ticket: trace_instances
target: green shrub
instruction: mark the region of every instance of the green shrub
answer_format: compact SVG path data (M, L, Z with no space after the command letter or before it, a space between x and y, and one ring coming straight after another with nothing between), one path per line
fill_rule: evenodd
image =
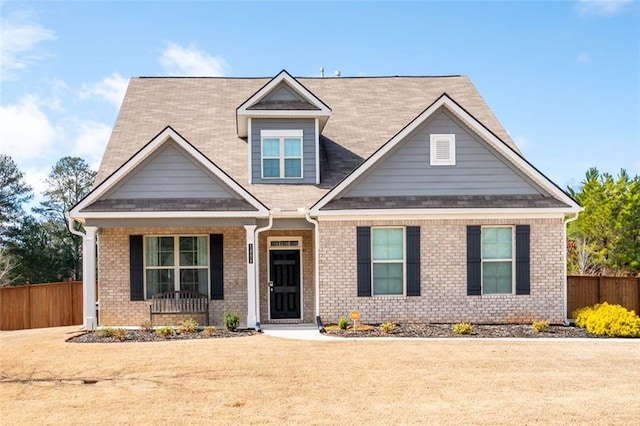
M340 317L338 321L338 325L341 330L346 330L348 327L348 321L346 317Z
M538 321L533 321L532 326L532 328L536 331L540 333L545 332L549 330L549 322L547 321L542 320Z
M634 311L630 311L619 305L611 305L605 302L601 304L597 304L592 307L585 307L574 311L573 315L577 326L582 328L586 328L588 332L597 335L606 335L610 337L640 337L640 317L637 316Z
M178 333L183 334L188 334L197 332L198 327L199 325L194 319L190 318L190 319L185 320L178 323Z
M140 325L140 329L145 332L147 332L149 333L154 331L154 329L151 321L149 320L144 320Z
M395 324L390 322L385 322L380 324L380 328L382 332L386 334L390 334L394 331L395 327Z
M471 334L473 331L473 326L469 323L458 323L453 325L453 331L455 334L459 334L466 335Z
M226 329L229 331L235 331L238 327L240 323L240 318L237 312L231 313L231 314L224 312L223 319L224 324Z
M215 326L208 326L204 328L203 333L207 336L211 337L212 336L216 333L217 330Z
M172 327L168 327L164 326L166 327L161 327L155 330L155 333L159 336L164 338L168 338L172 337L174 333L174 329Z

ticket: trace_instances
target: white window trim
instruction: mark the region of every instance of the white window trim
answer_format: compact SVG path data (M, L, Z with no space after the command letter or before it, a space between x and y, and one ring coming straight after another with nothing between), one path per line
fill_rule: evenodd
M455 134L430 134L430 166L452 165L456 165L456 153ZM438 143L443 141L448 142L449 146L449 150L450 156L448 159L437 159L437 151L436 147Z
M147 270L157 270L174 269L174 291L180 291L180 269L207 269L207 290L206 294L210 297L211 274L210 255L210 249L209 234L155 234L153 235L144 235L143 240L143 276L144 294L145 300L149 300L147 297ZM195 266L181 266L179 260L179 241L180 237L205 237L207 240L206 249L207 247L207 265L203 266L199 265ZM172 237L174 240L174 265L170 266L147 266L147 257L146 253L147 249L146 238L157 238L160 237Z
M370 249L371 257L371 296L377 298L401 298L406 296L406 227L402 226L376 226L371 228L371 245ZM402 283L402 294L376 294L374 290L374 264L385 263L401 263L396 260L380 260L376 261L373 259L374 241L374 229L401 229L403 237L402 246L402 272L403 276Z
M260 142L261 156L260 160L261 174L261 179L268 180L274 179L278 180L287 179L304 179L304 154L303 149L304 147L303 130L261 130L260 135ZM300 157L286 156L284 154L285 145L284 141L285 138L298 138L300 141ZM264 177L264 159L278 159L280 168L278 177ZM285 159L300 159L300 176L294 177L285 177ZM264 139L279 139L279 153L278 157L265 157L264 152Z
M516 247L515 234L515 226L511 225L489 225L481 227L481 295L487 297L494 297L515 295L516 288L515 283L516 273L515 268L516 264L515 251ZM483 237L484 233L482 231L487 228L511 228L511 259L484 259L483 246ZM499 262L511 261L511 293L492 293L484 294L484 263Z

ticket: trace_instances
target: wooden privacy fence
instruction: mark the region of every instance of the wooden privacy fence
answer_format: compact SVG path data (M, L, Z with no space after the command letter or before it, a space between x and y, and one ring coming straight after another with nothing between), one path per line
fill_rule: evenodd
M597 276L567 276L567 311L569 318L573 318L572 313L577 309L586 306L591 306L597 303L607 302L610 304L618 304L630 310L634 310L636 314L640 314L640 277L619 277Z
M81 281L68 281L68 282L28 285L0 288L0 330L12 330L74 325L80 325L83 321L83 290Z

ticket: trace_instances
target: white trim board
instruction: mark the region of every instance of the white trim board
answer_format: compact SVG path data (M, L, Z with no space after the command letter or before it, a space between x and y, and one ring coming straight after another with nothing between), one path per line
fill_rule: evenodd
M311 209L311 215L316 216L331 214L331 212L322 210L329 202L344 193L362 176L370 169L385 158L387 154L406 139L415 130L430 117L436 113L440 108L446 108L454 114L467 126L518 169L555 198L570 206L560 210L566 213L578 212L582 210L579 205L545 176L491 132L474 117L465 110L444 92L438 99L367 159L355 170L321 198Z
M261 217L269 216L268 209L257 199L224 172L179 134L169 126L168 126L149 142L70 210L70 216L77 219L92 218L147 217ZM219 179L233 191L255 208L256 212L82 212L83 209L99 199L106 194L162 146L171 140L184 150L197 162Z
M403 221L412 220L479 220L483 219L494 220L502 219L506 220L523 219L565 219L566 209L494 209L462 209L436 209L428 210L424 209L386 210L371 209L367 210L336 210L325 212L316 219L320 221L390 221L399 220Z

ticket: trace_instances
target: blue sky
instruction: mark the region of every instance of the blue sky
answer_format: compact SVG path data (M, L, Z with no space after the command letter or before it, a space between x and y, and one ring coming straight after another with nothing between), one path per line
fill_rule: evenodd
M578 185L589 166L615 174L623 167L632 175L640 174L640 6L637 1L475 2L282 2L72 1L23 2L0 0L2 23L0 93L0 152L11 155L37 193L46 187L42 182L58 158L76 154L97 168L130 76L196 75L201 76L273 76L285 67L293 76L317 76L322 66L330 76L337 69L344 76L467 74L528 159L561 187Z

